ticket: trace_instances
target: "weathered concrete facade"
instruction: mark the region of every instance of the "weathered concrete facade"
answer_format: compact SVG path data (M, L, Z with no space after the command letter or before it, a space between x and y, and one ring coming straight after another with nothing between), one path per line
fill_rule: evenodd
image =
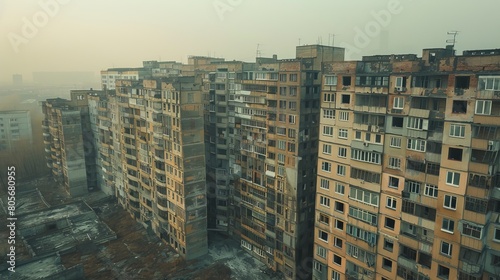
M500 57L499 50L466 51L463 56L456 56L451 48L423 50L422 58L412 55L369 56L360 61L324 64L316 207L313 279L495 279L500 273L499 240L500 236L499 157L499 135Z

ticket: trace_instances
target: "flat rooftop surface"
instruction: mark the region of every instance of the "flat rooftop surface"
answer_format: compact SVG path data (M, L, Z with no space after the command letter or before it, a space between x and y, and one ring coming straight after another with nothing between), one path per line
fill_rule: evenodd
M42 279L49 277L55 274L65 270L65 269L58 259L57 256L53 255L16 266L15 272L11 272L7 270L0 272L0 279L17 279L21 280Z

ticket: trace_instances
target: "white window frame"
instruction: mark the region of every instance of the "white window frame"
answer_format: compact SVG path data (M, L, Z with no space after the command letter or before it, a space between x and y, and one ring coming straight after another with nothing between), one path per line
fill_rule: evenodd
M327 125L323 126L323 135L326 136L333 137L333 133L334 129L332 126L325 126Z
M330 181L326 179L322 178L320 180L320 188L322 189L329 190L330 188Z
M338 138L341 139L348 139L348 129L340 128L338 131Z
M450 257L452 256L453 244L445 241L441 241L440 249L440 253L443 255ZM446 251L446 248L442 247L446 244L448 245L448 249Z
M457 187L460 185L460 180L461 174L458 172L451 171L447 171L446 180L446 184L449 185Z
M490 100L476 100L475 113L475 114L480 115L491 115L492 103L492 101Z
M404 102L404 97L395 97L393 100L393 109L401 110L404 109L404 105L405 101Z
M329 243L328 242L329 237L328 232L322 231L323 230L318 230L318 239L325 242L325 243ZM322 238L322 233L326 233L326 240Z
M345 185L342 184L338 182L336 182L335 187L335 193L342 195L346 194L345 193Z
M465 138L465 125L459 124L451 124L450 127L449 137L460 138Z
M457 198L456 196L448 195L444 195L443 203L443 207L447 209L454 210L458 209L457 208ZM447 198L449 198L449 205L447 205ZM454 206L453 208L453 204L455 204Z
M337 175L342 176L346 176L346 170L348 168L344 165L342 165L338 164L337 167Z
M330 198L320 195L320 205L324 207L330 208L330 202L331 202Z
M453 234L454 233L455 225L455 221L447 218L443 218L442 222L441 231L442 231Z
M430 197L437 198L438 194L438 186L435 185L425 184L424 191L424 195Z
M409 129L418 130L428 130L428 125L429 121L426 119L414 117L407 117L407 122L406 120L407 126L405 126Z
M386 201L386 207L393 210L396 210L397 206L397 199L395 197L387 196Z
M482 238L484 226L478 225L477 225L470 223L464 222L462 225L462 235L468 236L472 238L479 239L479 240ZM475 232L479 232L479 237L475 236L471 233ZM469 233L465 233L465 230L468 230L466 229L470 230L470 235Z
M317 255L322 258L325 259L326 259L327 253L327 249L321 246L317 245L316 255Z
M338 157L341 158L346 158L347 156L347 148L345 147L338 147Z
M400 170L401 168L401 159L396 157L389 157L388 163L388 167L392 169L396 169Z
M348 121L349 119L349 111L339 111L339 121Z
M323 161L322 164L322 171L330 173L331 171L332 164L329 162Z
M335 119L335 115L336 113L334 109L323 109L323 118L328 119Z
M337 76L333 75L325 75L325 86L336 86L338 82L338 80Z
M332 145L328 144L323 144L323 151L322 149L323 154L331 155L332 151Z
M391 137L390 142L390 147L397 148L401 148L401 146L402 138L400 137Z
M426 140L415 138L408 138L407 141L407 149L410 150L422 152L425 152L426 150Z

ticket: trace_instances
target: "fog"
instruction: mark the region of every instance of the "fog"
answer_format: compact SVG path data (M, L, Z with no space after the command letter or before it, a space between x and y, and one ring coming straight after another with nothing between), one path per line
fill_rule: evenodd
M140 66L143 60L174 60L186 62L188 55L207 55L239 60L253 61L258 50L263 57L276 54L281 58L294 58L295 45L319 43L347 47L347 59L358 59L362 55L400 53L415 53L420 55L422 48L444 47L448 38L447 31L458 30L456 50L498 48L500 44L496 19L500 6L500 1L492 0L469 1L393 0L317 0L313 1L297 0L191 0L147 0L143 1L121 0L80 0L0 0L0 84L11 85L13 74L22 74L26 84L33 81L33 72L89 71L94 73L97 81L99 71L111 67Z

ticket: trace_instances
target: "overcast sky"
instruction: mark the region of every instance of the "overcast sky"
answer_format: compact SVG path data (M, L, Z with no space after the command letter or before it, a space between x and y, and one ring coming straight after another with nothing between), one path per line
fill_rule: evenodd
M297 44L333 43L330 34L335 34L334 45L346 48L348 59L359 59L361 55L403 53L415 53L420 55L423 48L444 47L448 38L447 31L458 30L456 48L459 52L469 49L500 48L499 22L500 0L462 1L450 0L296 0L133 0L0 0L0 83L10 84L14 73L22 73L25 81L32 80L32 71L91 71L96 73L109 67L140 66L143 60L174 60L186 62L188 55L210 55L230 59L254 61L258 45L262 57L277 54L279 58L294 58ZM50 3L45 7L40 3Z

